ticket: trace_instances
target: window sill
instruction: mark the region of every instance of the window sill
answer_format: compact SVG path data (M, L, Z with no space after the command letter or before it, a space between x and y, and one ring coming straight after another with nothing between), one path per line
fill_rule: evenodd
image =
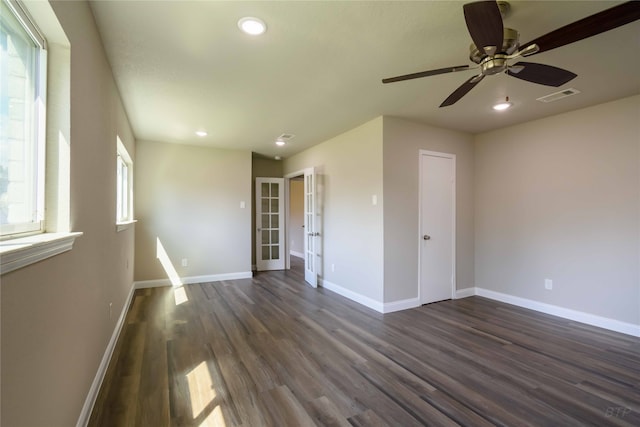
M116 223L116 231L119 232L127 229L133 226L137 221L138 220L132 220L130 221L125 221Z
M73 232L69 233L45 233L22 238L13 239L0 242L0 274L4 274L70 250L72 249L75 239L84 234L81 232Z

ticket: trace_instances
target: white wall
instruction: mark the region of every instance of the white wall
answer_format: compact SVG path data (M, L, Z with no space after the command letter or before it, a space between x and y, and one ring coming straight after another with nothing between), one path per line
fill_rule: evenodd
M482 288L629 323L640 325L640 98L636 96L479 135L476 139L476 233L475 244L476 286ZM553 290L544 290L544 278L553 279Z
M76 240L73 250L3 275L1 279L2 371L1 424L5 426L71 426L76 424L106 348L133 283L133 229L116 232L116 135L120 135L135 162L135 142L97 32L89 6L84 2L51 2L52 7L70 43L70 56L58 45L53 56L70 58L70 128L60 127L61 146L70 149L70 193L69 210L71 231L80 231L85 233ZM109 303L113 303L113 317L109 318ZM56 117L66 116L62 111L56 111ZM64 229L64 224L55 224L56 229ZM63 221L57 215L55 221Z
M474 233L473 216L474 196L473 183L474 155L473 136L464 133L453 131L392 117L384 117L384 192L385 196L384 215L384 303L418 298L419 279L418 274L420 237L419 232L419 149L456 154L456 276L458 289L474 286Z
M383 297L383 241L382 237L383 221L382 154L382 118L380 117L289 158L284 161L284 174L294 173L308 167L316 167L318 175L320 216L321 274L322 279L380 304ZM377 195L378 202L376 206L372 206L372 195ZM333 263L335 271L330 270Z
M137 141L138 160L135 167L136 214L139 221L136 226L136 258L135 281L143 281L168 279L168 274L157 257L158 239L162 245L178 275L183 278L238 273L251 274L251 153L247 151L228 150L157 142ZM188 265L184 268L181 261L186 258ZM246 207L241 208L242 201Z

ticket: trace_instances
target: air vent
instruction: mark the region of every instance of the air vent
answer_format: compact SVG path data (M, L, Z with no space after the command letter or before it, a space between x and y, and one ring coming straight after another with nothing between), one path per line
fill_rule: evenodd
M538 101L546 103L552 102L573 95L580 93L578 89L571 88L557 92L538 98L537 99Z
M278 140L287 141L294 138L296 136L292 134L288 134L284 133L277 138Z

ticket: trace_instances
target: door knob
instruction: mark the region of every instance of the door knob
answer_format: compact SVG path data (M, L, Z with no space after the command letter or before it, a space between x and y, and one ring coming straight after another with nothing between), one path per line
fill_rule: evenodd
M432 237L428 235L424 235L423 238L423 240L430 240L431 238Z

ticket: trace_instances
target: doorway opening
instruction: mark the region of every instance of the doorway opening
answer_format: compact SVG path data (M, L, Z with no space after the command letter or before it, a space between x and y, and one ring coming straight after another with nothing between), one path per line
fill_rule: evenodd
M277 270L285 269L285 212L284 205L285 199L284 178L273 178L257 177L256 182L256 231L256 271Z
M291 259L302 256L304 267L304 280L313 287L318 287L318 266L319 262L317 250L317 242L320 235L318 230L319 222L317 217L318 213L316 203L316 173L314 168L309 168L285 175L286 240L285 268L290 269L292 264Z
M298 260L302 261L302 265L304 268L304 233L305 229L304 220L304 175L300 175L289 179L289 215L286 228L288 237L289 256L297 259L291 261L291 268L293 269L295 265L299 265Z

